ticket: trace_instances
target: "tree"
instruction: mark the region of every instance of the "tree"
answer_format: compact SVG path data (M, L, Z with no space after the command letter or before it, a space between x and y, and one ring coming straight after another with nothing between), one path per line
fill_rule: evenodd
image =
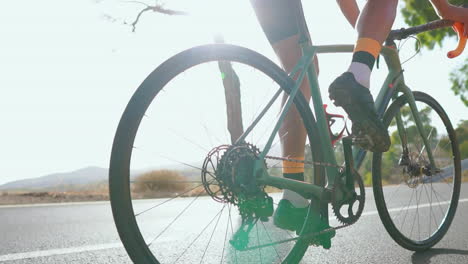
M461 155L461 159L465 159L468 158L468 120L462 120L456 129L457 138L459 145Z
M438 19L438 16L428 0L404 0L405 7L400 10L406 23L411 26L415 26L429 22ZM450 81L453 83L451 88L455 95L459 96L463 103L468 107L468 57L464 63L453 71L450 75ZM451 38L456 36L455 32L452 29L447 28L426 32L418 35L421 45L429 49L433 49L437 43L440 47L444 39ZM450 4L457 5L468 4L468 0L452 0Z
M450 80L452 83L452 87L450 88L454 91L455 95L458 95L465 105L468 106L468 59L465 59L465 64L460 67L456 70L451 73L450 76Z
M130 24L132 27L132 32L135 32L136 28L137 25L142 15L146 12L151 11L162 14L167 15L187 15L187 13L182 11L175 10L169 9L164 7L164 4L160 3L160 1L156 0L154 5L149 5L143 2L135 1L129 1L127 2L133 3L140 4L145 6L137 15L134 21Z

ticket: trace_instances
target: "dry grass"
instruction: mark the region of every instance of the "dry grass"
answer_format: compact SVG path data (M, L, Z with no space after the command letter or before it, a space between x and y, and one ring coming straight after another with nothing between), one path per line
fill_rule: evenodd
M176 171L166 170L155 170L143 174L137 177L133 183L132 190L133 194L135 198L154 198L167 197L174 196L174 194L183 193L189 190L194 187L187 178ZM186 194L188 195L193 194L197 192L199 188L197 188Z
M4 192L0 193L0 205L23 204L51 203L81 202L82 201L103 201L109 199L108 193L97 193L89 191L87 192L25 192L15 191L13 192Z
M52 187L41 189L19 189L0 192L0 205L19 204L53 203L75 202L86 201L96 201L109 200L108 181L103 181L90 184L78 185L59 185Z
M466 170L462 172L462 178L461 176L462 182L468 182L468 170Z

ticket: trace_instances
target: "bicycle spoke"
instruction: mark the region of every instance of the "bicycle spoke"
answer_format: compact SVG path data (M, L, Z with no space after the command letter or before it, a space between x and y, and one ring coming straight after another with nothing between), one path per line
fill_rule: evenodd
M439 145L441 141L442 137L440 137L436 144L436 145L433 151L433 155L435 156L437 152ZM450 140L449 141L450 143Z
M406 218L410 205L411 204L414 193L414 189L411 195L410 201L409 201L405 215L403 219L403 221L401 227L402 228L406 219ZM403 208L402 209L403 211Z
M245 131L242 135L240 139L244 140L246 136L250 134L250 133L263 117L277 99L282 92L282 90L280 87L278 90L262 111L252 123Z
M229 219L231 230L231 236L234 235L233 227L232 223L231 210L232 206L230 204L229 211ZM237 258L237 252L235 249L234 252L236 264L238 263Z
M204 185L202 184L200 184L180 194L179 194L176 196L164 201L164 202L158 204L142 211L142 212L135 214L135 218L136 217L142 214L160 206L179 197L192 191L195 189L200 187ZM211 184L212 180L211 182L208 182Z
M152 243L160 237L175 221L191 206L200 196L200 194L199 194L175 217L169 224L169 225L164 228L148 245L148 247L150 247Z
M210 244L214 234L216 230L219 223L219 221L222 215L222 211L223 212L226 205L225 204L222 208L217 220L214 228L212 232L209 240L207 244L201 259L200 262L201 263L202 263L207 250L208 250L208 248Z
M208 128L204 122L203 124L200 125L204 128L204 129L209 141L210 145L210 146L214 146L214 144L211 137L212 137L212 135L214 136L217 141L219 143L223 142L221 141L216 137L213 135L215 134L210 133Z
M257 235L257 245L260 246L260 243L258 230L258 226L259 225L255 224L255 227ZM263 264L263 262L261 249L260 247L258 248L260 259L260 263Z
M210 150L206 148L195 142L195 141L188 138L182 135L181 135L174 130L173 129L169 129L173 134L183 139L189 143L195 146L196 146L202 150L208 153L209 151Z
M420 152L419 151L418 159L420 158L424 150L425 150L426 147L423 143L423 146ZM429 143L429 140L431 136L434 129L434 127L432 127L429 133L427 139Z
M428 198L430 206L429 210L429 230L428 232L429 236L430 236L432 232L431 225L431 221L434 220L434 224L437 228L437 222L434 215L433 216L432 209L432 191L429 197L429 195L427 189L425 185L423 185L426 195L427 199Z
M443 178L442 180L448 185L453 188L452 183L448 181L446 180L448 179Z
M436 189L431 189L434 191L435 197L437 201L439 208L441 212L442 217L444 217L444 210L442 208L441 203L439 199L439 195L437 191L434 190Z
M227 214L226 226L225 237L224 235L223 249L222 251L220 264L222 264L223 263L224 255L227 239L228 232L229 228L230 214L230 212ZM228 210L230 211L230 204L228 206Z
M184 162L176 160L176 159L171 158L164 155L159 154L152 152L150 152L151 154L168 160L171 161L175 162L200 171L203 172L205 172L209 174L214 177L212 174L214 172L205 171L201 168ZM141 149L135 146L133 146L134 149L141 150Z
M393 192L391 197L390 197L388 201L389 201L389 204L392 200L393 202L393 199L398 191L402 185L403 184L399 184L395 191Z
M413 231L416 218L417 217L413 217L413 220L410 233L409 236L410 238L411 236ZM416 194L416 204L417 202L418 196L418 192L416 188L415 190Z
M210 158L209 162L213 170L214 173L216 170L216 168L211 159ZM211 174L208 174L213 177L215 177Z
M198 239L203 233L213 222L221 213L222 211L221 209L209 222L195 238L191 242L185 250L177 257L173 263L176 263L187 251Z
M421 240L420 224L420 220L419 205L422 194L422 190L420 190L420 193L419 198L417 202L417 207L416 212L417 216L418 228L418 239Z
M265 225L262 221L261 223L264 229L266 234L267 234L267 236L270 241L270 242L274 242L273 241L266 227L265 226ZM277 250L276 246L273 246L274 249L280 262L282 261L282 260L278 251Z

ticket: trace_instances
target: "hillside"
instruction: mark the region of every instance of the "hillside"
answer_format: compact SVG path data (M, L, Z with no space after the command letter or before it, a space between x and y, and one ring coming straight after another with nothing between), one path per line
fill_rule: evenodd
M57 173L41 176L41 177L26 179L10 182L0 186L0 190L23 190L52 189L72 185L84 185L92 183L106 181L108 177L108 169L97 167L88 167L70 172Z
M55 173L33 178L26 179L15 181L0 185L0 191L13 190L34 190L47 191L51 190L56 191L63 191L87 188L87 185L99 183L100 184L108 182L108 168L92 167L86 167L73 171L69 172ZM159 168L158 169L162 168L176 170L184 176L190 178L199 177L200 171L196 169L184 166L177 166L173 165ZM153 169L146 169L144 170L131 171L131 177L133 178Z

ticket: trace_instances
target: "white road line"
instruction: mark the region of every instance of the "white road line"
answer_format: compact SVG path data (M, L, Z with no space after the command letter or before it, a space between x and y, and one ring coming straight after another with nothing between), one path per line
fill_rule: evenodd
M432 205L430 204L421 204L423 205L405 207L393 208L388 210L388 212L391 212L400 211L404 209L408 210L409 209L413 210L412 209L429 207ZM368 212L364 212L363 211L362 216L366 216L378 214L378 212L376 211L372 211ZM449 201L443 201L445 202L441 202L433 203L432 206L436 206L441 205L448 204L451 202ZM460 203L468 202L468 198L464 199L460 199L459 202Z
M76 202L56 203L50 203L32 204L28 204L8 205L0 205L0 209L7 208L18 208L37 207L56 207L60 206L79 205L83 205L102 204L110 204L110 202L108 201L92 201L88 202Z
M35 251L0 255L0 261L11 261L16 260L29 259L41 257L48 257L58 255L70 254L86 252L103 250L110 249L122 248L124 246L120 243L114 243L100 244L87 246L67 248ZM403 209L416 209L416 206L410 206L409 208L405 207L395 208L390 209L391 212L396 211ZM364 212L361 216L367 216L379 214L377 211L371 211L369 212ZM430 204L423 204L418 206L418 208L430 207ZM459 203L463 203L468 202L468 198L459 200ZM439 204L448 204L450 201L444 201Z
M0 255L0 261L9 261L27 259L42 257L47 257L57 255L70 254L102 250L118 248L123 247L122 243L109 243L107 244L102 244L87 246L69 248L55 249L36 251L19 253Z

